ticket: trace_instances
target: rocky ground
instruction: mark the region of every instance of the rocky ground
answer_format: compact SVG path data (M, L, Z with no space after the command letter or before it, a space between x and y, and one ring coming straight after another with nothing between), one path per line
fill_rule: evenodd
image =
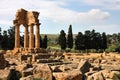
M5 51L1 50L0 53L0 80L120 80L120 54L118 53L91 53L87 54L75 53L56 53L50 52L52 53L47 53L41 54L43 53L35 54L20 54L15 56L11 55L12 51Z

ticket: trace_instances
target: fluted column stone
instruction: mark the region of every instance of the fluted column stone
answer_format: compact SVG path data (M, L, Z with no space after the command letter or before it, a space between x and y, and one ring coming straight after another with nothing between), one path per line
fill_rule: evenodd
M30 25L30 33L29 38L30 36L29 46L30 50L32 48L34 48L34 27L33 29L34 25L32 25L34 24Z
M40 32L39 25L41 24L36 24L36 29L35 42L35 48L40 48Z
M20 25L19 24L15 24L15 48L20 48L20 28L19 30Z
M28 26L26 25L27 26L23 26L25 27L24 32L24 48L28 48L29 46L29 39L28 30Z

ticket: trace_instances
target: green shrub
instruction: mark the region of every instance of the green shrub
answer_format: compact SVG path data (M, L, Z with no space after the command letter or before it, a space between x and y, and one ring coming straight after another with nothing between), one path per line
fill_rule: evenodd
M120 80L120 74L114 74L113 78L111 79L116 80Z

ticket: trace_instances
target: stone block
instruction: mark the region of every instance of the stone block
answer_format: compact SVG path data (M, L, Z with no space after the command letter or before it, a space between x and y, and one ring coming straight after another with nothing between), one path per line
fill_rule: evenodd
M22 71L22 76L25 77L30 76L28 75L33 75L33 69L35 68L29 68Z
M89 76L88 76L86 80L105 80L105 79L102 73L101 72L97 72L93 74Z
M83 74L89 71L89 70L91 66L91 64L86 60L81 60L78 65L77 69L81 71Z
M49 66L50 65L44 64L38 64L35 66L38 66L34 69L33 74L34 78L40 79L41 78L47 80L52 80L52 71Z
M55 80L82 80L83 76L81 72L78 70L70 70L72 71L60 72L54 72L53 75Z
M0 70L0 80L10 80L11 72L10 70Z

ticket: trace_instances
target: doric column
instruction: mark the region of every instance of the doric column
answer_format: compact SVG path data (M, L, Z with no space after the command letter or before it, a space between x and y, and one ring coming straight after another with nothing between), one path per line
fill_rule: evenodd
M30 35L29 33L30 37L29 44L29 48L34 48L34 28L33 30L34 25L32 25L34 24L30 25Z
M28 27L27 25L24 25L25 29L24 30L24 48L28 48L29 46L29 41L27 40L29 40Z
M36 24L36 29L35 42L35 48L40 48L40 34L39 25L41 24Z
M20 25L19 24L15 24L15 48L20 48L20 32L19 27Z

